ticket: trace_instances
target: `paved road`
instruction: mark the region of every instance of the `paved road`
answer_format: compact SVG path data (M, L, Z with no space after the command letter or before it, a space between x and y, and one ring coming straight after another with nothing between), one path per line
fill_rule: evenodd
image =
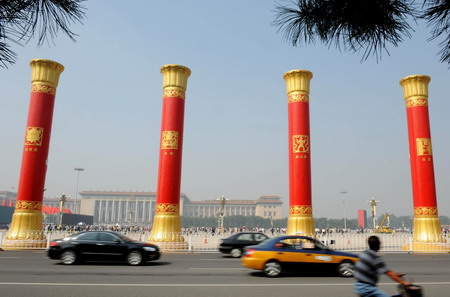
M320 297L337 296L355 296L352 290L352 280L329 275L289 275L274 279L265 278L261 273L241 267L239 259L226 258L220 254L164 254L160 260L143 266L131 267L125 264L114 263L65 266L54 260L47 259L44 252L36 251L0 251L0 297L45 296L84 296L108 297L123 296L127 297L138 296L190 296L207 297L240 296L316 296ZM450 296L450 254L435 255L417 254L385 254L384 256L390 268L397 271L404 272L417 283L425 287L425 296ZM381 287L391 294L396 292L395 284L384 276L381 280Z

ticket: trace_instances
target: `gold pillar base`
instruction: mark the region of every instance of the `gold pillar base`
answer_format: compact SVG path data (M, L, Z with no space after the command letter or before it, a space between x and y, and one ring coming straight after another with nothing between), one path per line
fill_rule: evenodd
M422 253L450 253L450 244L448 243L429 243L415 242L411 242L413 243L402 246L402 250L406 251L410 251Z
M312 214L290 214L287 225L287 230L286 234L289 235L302 235L314 237L315 236L314 221Z
M3 240L2 247L5 250L17 250L34 248L39 249L46 248L47 241L42 228L42 211L30 210L16 209L13 215L10 228Z
M415 215L413 222L413 243L444 243L445 241L443 236L439 217L436 215Z
M149 242L153 242L159 245L163 242L184 242L184 238L181 234L181 228L180 217L179 213L165 212L158 212L155 216L151 233L147 240Z

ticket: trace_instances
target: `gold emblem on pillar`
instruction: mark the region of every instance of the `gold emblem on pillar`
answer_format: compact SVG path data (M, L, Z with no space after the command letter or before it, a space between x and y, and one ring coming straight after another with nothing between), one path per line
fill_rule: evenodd
M416 141L417 155L420 156L424 156L432 155L432 148L431 139L429 138L417 138Z
M40 127L27 127L26 130L25 143L23 144L28 145L41 146L42 144L42 138L44 130L44 128Z
M162 131L161 142L161 149L178 149L178 142L179 140L178 135L178 131Z
M293 153L309 153L309 139L308 135L292 135L292 145Z

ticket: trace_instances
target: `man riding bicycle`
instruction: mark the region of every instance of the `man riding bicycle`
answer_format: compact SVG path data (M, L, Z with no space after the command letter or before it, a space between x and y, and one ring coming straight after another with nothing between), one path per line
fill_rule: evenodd
M392 297L376 286L379 278L379 274L385 274L395 281L405 286L409 286L410 284L402 279L400 275L388 269L387 268L382 258L378 254L377 252L380 248L380 239L376 236L369 236L368 241L369 249L363 252L360 256L360 260L355 265L355 275L354 273L355 280L354 289L361 297Z

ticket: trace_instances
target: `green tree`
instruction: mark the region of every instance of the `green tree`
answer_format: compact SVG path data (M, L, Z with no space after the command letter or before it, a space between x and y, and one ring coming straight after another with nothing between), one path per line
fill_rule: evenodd
M276 17L273 23L280 31L284 32L284 38L294 46L313 43L317 39L328 46L334 45L338 48L347 51L358 53L362 52L362 60L366 59L371 55L375 55L377 62L384 50L389 54L387 48L388 44L396 46L406 38L410 38L413 30L410 24L422 18L431 29L429 40L440 38L444 39L440 44L440 61L450 64L450 0L422 0L422 5L417 5L415 0L293 0L285 5L276 3Z
M17 54L12 50L7 42L21 45L28 42L37 34L38 43L38 47L48 41L53 41L59 31L60 30L74 41L76 34L69 29L69 25L75 22L80 22L85 15L84 8L81 4L84 0L0 0L0 67L6 68L11 64L15 63Z

